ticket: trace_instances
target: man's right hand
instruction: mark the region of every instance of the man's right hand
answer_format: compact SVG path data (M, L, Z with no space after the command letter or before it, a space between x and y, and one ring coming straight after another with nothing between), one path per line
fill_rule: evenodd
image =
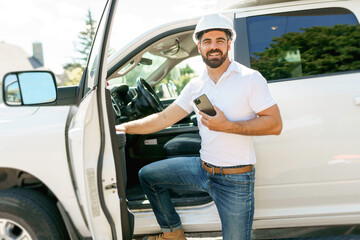
M172 125L188 115L188 113L176 104L173 103L165 109L159 113L155 113L144 118L125 123L124 124L116 125L116 130L120 132L124 132L130 134L147 134L159 131L167 127Z
M119 124L121 125L116 125L115 128L117 132L122 132L126 133L126 129L125 124Z

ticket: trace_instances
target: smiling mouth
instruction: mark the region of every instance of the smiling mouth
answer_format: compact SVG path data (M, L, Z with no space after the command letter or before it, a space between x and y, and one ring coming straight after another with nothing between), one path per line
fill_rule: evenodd
M208 57L211 58L216 58L221 57L221 53L219 52L210 52L212 53L208 53Z

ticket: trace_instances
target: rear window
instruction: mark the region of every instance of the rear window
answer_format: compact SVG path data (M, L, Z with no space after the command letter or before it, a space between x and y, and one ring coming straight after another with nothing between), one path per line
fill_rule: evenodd
M248 34L250 61L251 68L258 70L268 81L291 78L296 78L315 75L347 71L360 70L360 27L356 18L350 11L342 8L328 8L323 9L292 12L251 17L246 19Z

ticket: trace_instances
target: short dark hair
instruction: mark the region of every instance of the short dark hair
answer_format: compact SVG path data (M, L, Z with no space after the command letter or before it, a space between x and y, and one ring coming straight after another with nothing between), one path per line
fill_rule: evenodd
M229 31L231 30L219 28L215 28L213 29L209 29L199 32L196 36L196 38L200 41L203 35L208 32L213 31L221 31L225 33L228 39L228 40L232 40L232 33Z

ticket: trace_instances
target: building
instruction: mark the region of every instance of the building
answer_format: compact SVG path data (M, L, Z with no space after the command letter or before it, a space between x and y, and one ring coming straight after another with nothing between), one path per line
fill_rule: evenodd
M37 70L44 69L44 61L42 45L40 42L33 43L33 56L29 56L21 47L3 42L0 42L0 101L1 104L3 100L2 95L2 82L5 74L12 71L31 70Z

